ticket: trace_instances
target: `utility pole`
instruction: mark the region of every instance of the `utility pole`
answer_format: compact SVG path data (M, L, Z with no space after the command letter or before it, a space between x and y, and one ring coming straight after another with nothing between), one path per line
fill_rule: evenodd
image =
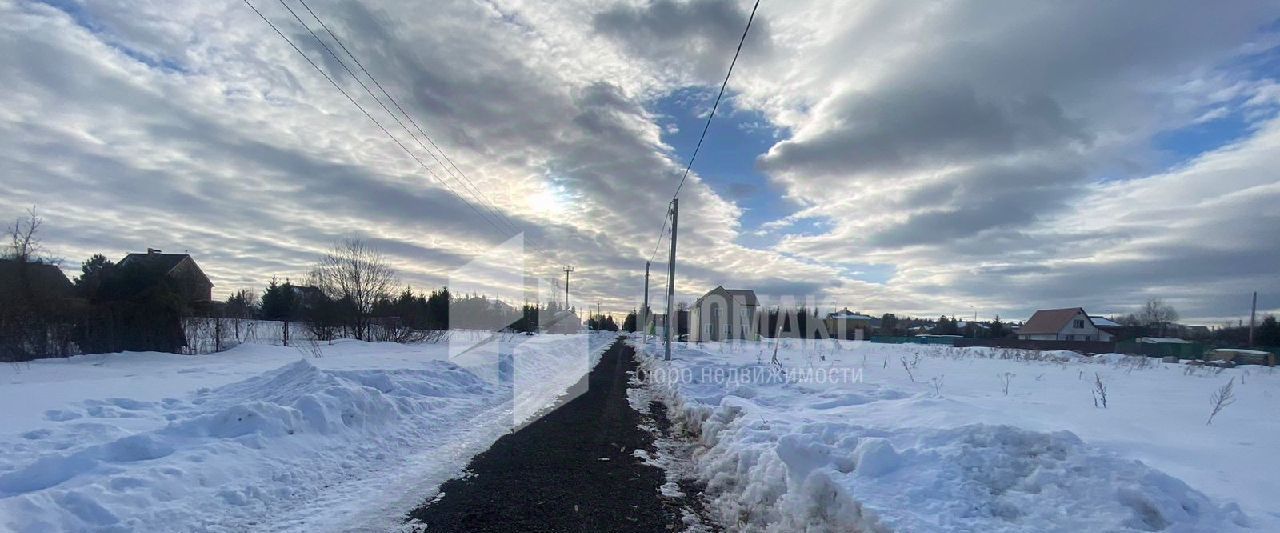
M570 287L570 273L575 270L573 266L566 265L563 269L565 273L565 309L567 312L570 308L569 297Z
M647 346L648 325L649 317L649 290L650 268L650 261L646 261L645 270L644 293L643 306L641 310L637 325L642 328L644 342Z
M1256 290L1253 294L1250 319L1249 336L1249 346L1254 348L1254 336L1257 301L1257 293Z
M678 216L678 198L673 198L671 205L671 244L668 264L667 325L665 336L665 360L671 360L671 343L674 331L678 324L674 311L675 305L674 297L675 287L675 269Z

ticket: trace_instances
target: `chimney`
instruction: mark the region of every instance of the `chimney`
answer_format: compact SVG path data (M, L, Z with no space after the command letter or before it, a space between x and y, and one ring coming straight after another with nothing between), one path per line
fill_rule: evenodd
M147 248L147 253L148 255L152 255L162 253L162 250L157 249Z

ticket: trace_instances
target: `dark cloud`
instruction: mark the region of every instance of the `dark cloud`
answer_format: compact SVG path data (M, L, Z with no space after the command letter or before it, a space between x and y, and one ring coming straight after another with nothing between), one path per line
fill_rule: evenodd
M593 27L596 32L621 42L629 54L649 60L660 66L682 72L688 71L690 76L702 83L718 83L723 77L732 51L738 44L749 15L748 7L732 0L655 0L641 6L620 5L593 15ZM770 55L772 48L772 33L765 15L757 13L743 52L757 62Z
M827 105L824 111L836 125L812 138L779 142L762 160L763 167L768 171L797 173L809 176L857 176L880 172L910 170L1077 142L1089 142L1089 137L1080 124L1067 118L1057 103L1044 95L1018 100L982 100L971 87L960 85L927 86L887 84L877 92L856 92L845 95Z

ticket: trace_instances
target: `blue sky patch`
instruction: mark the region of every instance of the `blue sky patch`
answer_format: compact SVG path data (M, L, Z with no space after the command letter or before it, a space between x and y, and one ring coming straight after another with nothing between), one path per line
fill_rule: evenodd
M756 159L785 136L758 111L735 109L727 95L721 102L693 169L719 195L739 205L744 211L741 221L743 228L742 244L754 247L775 242L770 236L767 243L759 241L763 238L752 235L764 223L782 218L798 210L800 206L782 198L784 190L770 182L756 167ZM716 94L715 88L691 87L674 91L650 103L649 110L661 117L657 120L663 129L662 140L674 149L674 157L682 166L688 162L704 126L707 112Z
M150 68L169 73L187 74L188 70L174 59L154 56L129 46L121 42L102 25L95 21L91 15L80 2L68 0L34 0L34 3L46 5L65 13L74 23L100 38L102 43L116 50L122 54Z
M1252 130L1252 124L1245 118L1243 110L1234 109L1219 117L1181 128L1160 133L1154 139L1155 146L1169 157L1167 164L1176 165L1190 160L1200 155L1230 144L1247 136Z

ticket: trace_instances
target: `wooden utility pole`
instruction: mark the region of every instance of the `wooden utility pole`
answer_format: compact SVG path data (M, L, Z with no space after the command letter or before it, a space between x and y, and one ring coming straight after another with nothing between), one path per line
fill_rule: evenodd
M1257 291L1253 292L1249 332L1249 346L1254 348L1254 338L1257 302Z
M671 360L671 343L675 328L678 327L678 320L675 316L675 303L674 299L675 285L675 270L678 217L678 198L673 198L671 205L671 244L668 264L667 313L667 325L665 335L665 360Z
M565 310L567 311L571 309L569 298L570 288L569 290L570 280L570 273L575 270L573 266L566 265L563 269L565 273Z
M650 261L646 261L645 270L644 293L643 306L640 313L640 317L638 317L638 326L642 328L644 342L647 346L648 325L649 319L649 291L650 269Z

